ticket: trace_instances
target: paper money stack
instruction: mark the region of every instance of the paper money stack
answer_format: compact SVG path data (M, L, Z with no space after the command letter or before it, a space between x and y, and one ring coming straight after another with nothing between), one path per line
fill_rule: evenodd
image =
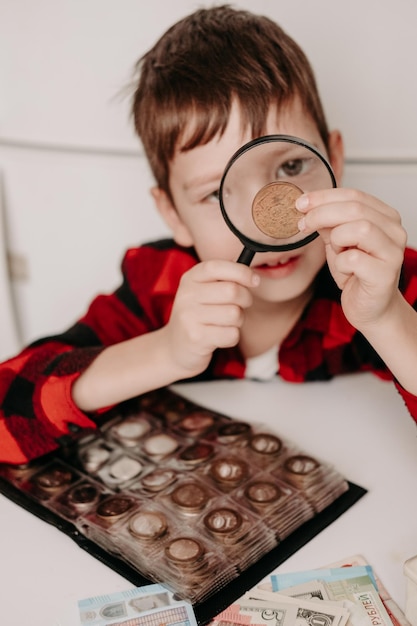
M311 570L285 574L271 574L269 582L261 583L214 619L211 626L389 626L408 626L407 621L376 578L371 567L367 564L345 567Z

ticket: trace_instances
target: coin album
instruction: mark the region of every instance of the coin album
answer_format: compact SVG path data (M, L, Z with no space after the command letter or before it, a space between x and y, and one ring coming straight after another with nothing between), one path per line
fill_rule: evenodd
M201 406L168 389L162 389L142 396L111 411L98 429L78 432L63 442L59 450L24 466L0 465L0 492L73 538L79 545L122 575L136 586L157 582L163 583L179 598L192 602L198 623L204 625L345 511L366 492L363 488L347 481L338 471L260 424L243 422Z

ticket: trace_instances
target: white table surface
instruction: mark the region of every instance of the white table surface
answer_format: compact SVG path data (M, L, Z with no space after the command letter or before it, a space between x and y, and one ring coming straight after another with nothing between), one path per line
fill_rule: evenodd
M417 429L393 385L381 381L369 373L338 378L326 383L289 384L277 379L267 383L244 381L227 381L180 385L176 390L205 405L234 417L268 425L284 438L291 440L306 452L335 466L347 479L368 489L368 493L350 509L280 566L277 571L292 571L319 567L359 553L366 558L401 609L405 608L405 580L402 569L405 560L417 554ZM0 624L6 626L78 626L77 600L131 588L130 583L81 549L64 534L0 495Z

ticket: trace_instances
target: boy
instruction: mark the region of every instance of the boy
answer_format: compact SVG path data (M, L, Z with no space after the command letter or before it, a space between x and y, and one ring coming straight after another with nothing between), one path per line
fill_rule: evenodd
M40 340L0 367L0 461L20 464L57 447L61 436L77 428L89 426L107 408L134 396L185 379L200 379L280 376L291 381L326 379L345 372L369 370L394 381L413 417L417 419L417 343L417 253L405 248L406 236L396 211L366 193L338 188L301 195L296 206L304 215L298 226L305 235L318 230L321 236L300 250L256 254L250 268L235 262L242 246L222 220L218 200L219 181L230 156L249 139L266 134L285 134L304 138L328 157L340 184L343 166L343 146L340 132L328 130L311 68L299 47L271 20L225 6L198 11L173 26L139 62L140 75L133 101L134 122L157 182L152 194L157 208L173 232L173 240L155 242L127 251L123 264L123 284L114 294L95 298L84 318L61 335Z

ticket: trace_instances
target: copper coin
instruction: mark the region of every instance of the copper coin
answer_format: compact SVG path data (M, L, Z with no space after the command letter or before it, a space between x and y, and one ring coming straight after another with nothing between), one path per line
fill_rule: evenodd
M275 501L279 499L282 493L280 488L275 484L271 482L267 481L257 481L259 482L254 482L247 486L245 490L245 494L247 498L253 502L260 504L267 504Z
M123 496L113 496L102 502L97 508L97 515L101 517L110 518L116 519L124 514L132 507L133 503L131 499Z
M185 537L181 537L172 541L166 546L165 551L167 558L178 563L188 564L197 560L205 553L202 545L194 539Z
M42 488L48 490L54 490L59 488L70 483L73 476L71 472L65 468L61 468L55 467L44 472L38 475L35 479L36 483Z
M218 433L218 439L221 441L226 441L231 442L239 439L247 435L251 430L251 426L244 422L231 421L231 422L225 424L220 427Z
M303 455L295 455L287 459L284 465L286 470L294 474L305 475L310 473L319 467L319 464L316 460L309 456Z
M212 415L207 413L201 412L195 412L190 414L181 420L178 425L181 429L187 432L197 432L206 430L212 426L214 422L214 419Z
M252 205L252 217L257 227L265 234L276 239L283 239L291 237L299 233L298 222L303 215L296 209L295 204L296 199L303 194L302 190L292 183L284 182L273 182L266 185L259 190L254 199Z
M214 451L214 447L210 444L201 442L190 446L184 449L179 456L180 459L185 462L191 464L201 462L209 458L213 455Z
M177 487L171 494L171 498L175 504L182 508L196 510L203 508L209 499L209 494L205 488L196 483L187 483Z
M275 454L280 451L282 447L282 443L280 439L275 436L270 434L258 433L252 437L249 444L252 449L256 452L267 455L271 455Z
M214 533L224 534L237 531L241 526L243 521L242 516L237 511L227 508L220 508L212 511L204 517L204 523L207 529Z
M88 505L95 501L98 496L98 492L97 488L93 485L89 484L84 484L76 487L68 494L68 502L72 504L77 507L80 506Z
M141 539L148 540L152 540L164 535L167 530L168 526L166 517L161 512L153 511L142 511L131 518L129 524L129 531L135 536Z

